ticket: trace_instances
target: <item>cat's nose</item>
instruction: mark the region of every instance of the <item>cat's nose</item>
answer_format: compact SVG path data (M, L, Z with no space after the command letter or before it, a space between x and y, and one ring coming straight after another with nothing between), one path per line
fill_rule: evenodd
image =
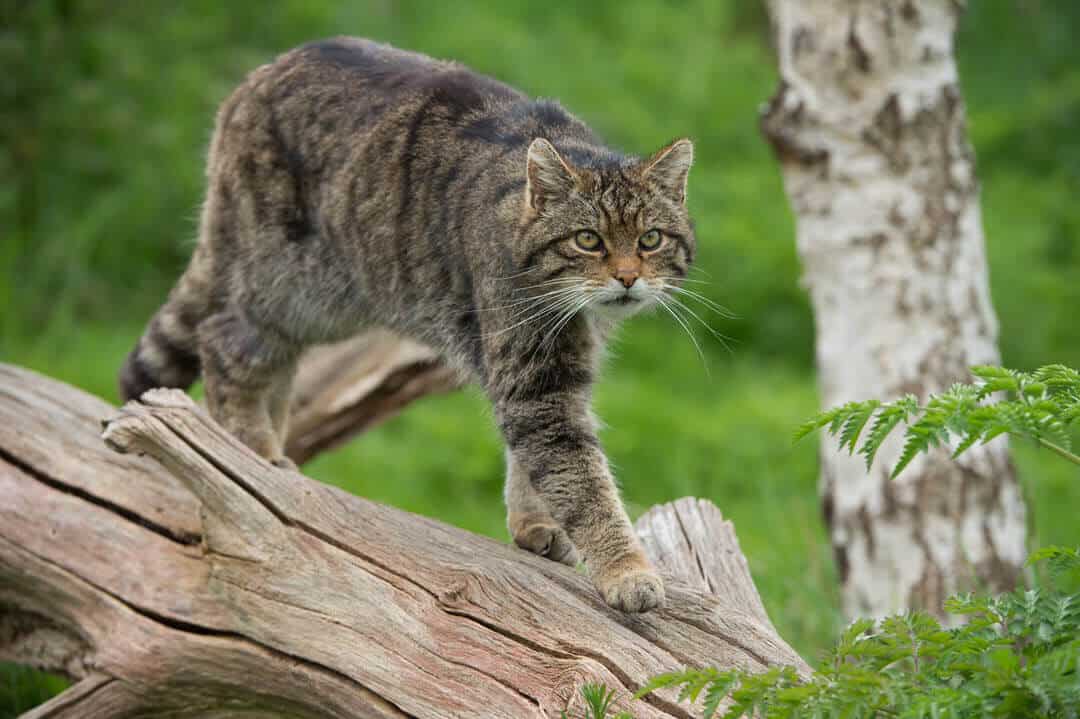
M630 289L639 277L638 271L634 269L618 269L615 274L615 278L622 283L625 288Z

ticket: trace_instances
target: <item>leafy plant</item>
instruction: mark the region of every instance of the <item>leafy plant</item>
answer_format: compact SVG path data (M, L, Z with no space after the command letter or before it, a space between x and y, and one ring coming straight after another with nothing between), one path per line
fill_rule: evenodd
M761 716L770 719L802 717L900 717L945 719L975 717L1080 717L1080 563L1079 549L1050 547L1034 553L1028 563L1047 561L1049 580L1044 588L1022 589L995 597L956 596L947 601L945 611L967 617L967 623L959 628L945 629L930 615L914 612L893 616L879 622L860 619L849 626L822 664L822 668L804 681L790 668L775 668L756 675L737 670L689 669L656 677L637 693L637 698L663 687L680 687L679 700L692 702L703 696L703 719ZM730 702L720 715L720 705L726 698Z
M1080 717L1080 549L1049 547L1033 553L1027 563L1046 562L1046 586L993 596L957 595L946 601L945 612L966 617L965 625L947 629L928 613L908 612L877 621L857 619L844 632L817 672L803 679L791 667L776 667L755 675L740 670L688 669L655 677L636 694L638 698L663 687L679 687L679 701L701 702L703 718L763 717L770 719L802 717L898 717L943 719L977 717ZM1029 373L997 367L974 367L975 384L958 384L921 406L911 394L891 403L874 400L852 402L818 414L796 431L796 441L821 428L839 438L840 448L863 455L868 469L885 439L902 422L906 427L904 447L891 476L896 477L918 453L954 442L953 457L1004 433L1029 438L1077 465L1080 458L1071 451L1072 434L1080 425L1080 371L1052 364Z
M586 702L586 712L583 719L608 719L611 706L615 698L615 690L607 688L605 684L589 683L582 686L580 691ZM610 718L611 719L634 719L628 712L620 712ZM561 713L561 719L570 719L564 709Z
M974 384L956 384L944 393L931 396L923 407L912 394L891 402L872 400L851 402L820 413L803 424L795 433L796 441L821 428L839 438L841 448L864 456L868 470L884 440L901 422L906 425L905 440L901 454L890 476L895 478L919 453L954 442L953 457L958 456L977 443L985 443L1004 433L1028 438L1074 463L1080 464L1080 457L1072 452L1072 435L1080 426L1080 371L1059 364L1045 366L1031 373L991 366L978 366L970 370L977 380ZM859 441L867 424L869 429L860 447ZM995 394L1004 392L1006 397L995 400Z

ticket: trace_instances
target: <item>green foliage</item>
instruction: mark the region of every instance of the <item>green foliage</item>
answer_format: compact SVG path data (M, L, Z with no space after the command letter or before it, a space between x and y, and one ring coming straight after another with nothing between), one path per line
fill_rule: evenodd
M928 615L915 612L892 616L881 621L857 620L846 629L817 672L803 682L791 668L775 668L757 675L738 670L689 669L656 677L637 693L637 698L664 687L680 687L679 700L694 702L703 695L702 718L762 717L769 719L810 717L854 719L876 717L955 719L990 717L1017 717L1076 718L1080 711L1080 550L1051 546L1033 554L1029 562L1047 561L1048 580L1043 588L1021 589L992 598L969 595L956 596L947 601L945 611L966 618L964 626L946 629ZM730 703L719 714L719 707L726 698Z
M776 77L762 4L733 0L670 3L630 0L554 4L543 14L527 0L497 2L275 0L271 13L259 2L37 0L5 4L0 30L0 61L7 71L0 82L0 173L11 181L0 185L0 266L14 269L0 277L0 344L49 331L71 331L76 322L146 319L190 254L203 187L203 163L215 107L246 73L288 47L325 35L360 34L468 63L537 95L559 98L614 143L641 154L674 134L689 134L698 142L690 196L701 248L698 261L711 283L705 293L743 318L722 327L739 352L750 351L808 371L812 364L812 324L808 304L800 288L791 221L774 159L756 127L756 107L775 90ZM1080 365L1080 327L1063 310L1080 302L1080 208L1075 201L1080 183L1080 51L1068 31L1080 18L1075 2L969 3L957 48L972 136L979 155L995 306L1002 319L1004 355L1015 366L1033 366L1034 358L1051 356Z
M907 424L903 448L891 475L894 479L919 453L954 442L953 457L958 456L977 443L985 443L1004 433L1030 439L1079 465L1080 458L1071 452L1073 434L1080 426L1080 371L1061 365L1048 365L1031 372L988 366L973 367L971 372L977 378L974 384L955 384L947 392L931 396L924 407L910 394L889 404L874 400L851 402L820 413L799 427L795 435L796 441L819 429L838 437L841 448L855 454L860 434L872 416L876 418L858 453L865 458L868 470L888 434L902 422Z
M70 682L58 676L41 672L36 672L28 667L0 664L0 716L16 716L31 710L68 686Z
M582 719L633 719L628 712L620 712L614 715L608 715L615 698L615 691L602 684L589 683L581 686L581 693L586 703L586 713ZM569 719L568 714L564 711L560 713L562 719Z
M775 69L762 3L731 0L561 2L437 3L424 0L277 0L269 4L212 0L35 0L0 4L0 135L0 309L0 356L116 401L115 370L189 256L203 185L203 162L216 106L245 73L296 43L337 34L359 34L467 63L539 96L558 98L613 143L640 154L676 133L694 136L697 150L689 200L697 222L700 290L741 317L718 327L735 341L730 354L708 335L700 339L714 379L706 380L695 351L662 316L635 319L626 330L597 390L597 413L611 426L602 437L632 513L682 494L714 498L736 525L760 592L780 634L805 656L817 655L838 630L837 585L831 552L820 521L813 447L778 448L775 440L814 409L812 320L799 275L792 223L776 162L757 129L757 106L776 89ZM1080 300L1080 44L1074 42L1080 3L1066 2L969 2L957 46L971 137L977 153L995 308L1001 320L1003 356L1014 366L1031 367L1043 356L1080 366L1080 326L1068 313ZM361 495L505 540L500 447L484 400L468 392L430 399L304 468L310 475ZM1022 473L1040 477L1042 491L1029 498L1037 544L1080 542L1080 485L1071 469L1025 444L1013 449ZM56 689L35 673L0 664L0 717L16 716Z

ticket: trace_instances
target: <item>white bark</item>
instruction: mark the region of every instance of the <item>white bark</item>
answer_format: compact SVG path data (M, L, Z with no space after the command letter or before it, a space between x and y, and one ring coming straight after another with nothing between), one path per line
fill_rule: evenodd
M762 128L781 162L787 194L797 219L797 244L814 310L821 400L827 408L853 399L894 398L910 392L921 398L967 379L970 365L998 363L997 324L990 298L973 153L968 141L952 42L962 3L945 0L773 0L769 6L782 83L762 115ZM825 439L822 448L820 491L842 582L845 610L851 615L880 615L910 607L939 612L945 595L978 582L994 591L1013 587L1025 555L1025 508L1004 440L973 450L954 463L945 450L916 460L896 482L887 478L901 448L898 435L883 447L869 477L861 458L838 452L835 440Z

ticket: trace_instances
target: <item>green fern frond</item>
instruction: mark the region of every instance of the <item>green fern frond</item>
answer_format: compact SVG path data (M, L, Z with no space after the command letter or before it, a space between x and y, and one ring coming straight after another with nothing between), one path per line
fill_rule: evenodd
M739 670L691 669L655 678L648 686L681 687L683 701L696 702L703 695L702 717L714 719L725 697L731 698L724 719L762 717L766 719L793 719L805 717L953 717L957 719L986 716L1076 718L1080 702L1080 597L1052 583L995 596L957 595L946 601L947 612L966 615L963 625L945 630L934 617L914 611L876 621L862 620L852 623L841 635L825 666L808 678L799 677L792 668L776 667L754 674ZM1058 562L1062 568L1080 568L1080 549L1050 547L1033 554L1029 562Z
M701 692L711 680L715 673L706 670L697 673L690 678L683 685L678 696L679 701L688 701L692 703L696 701Z
M740 675L736 672L717 673L715 678L710 682L706 691L703 707L702 719L712 719L718 709L721 702L734 688L738 683Z
M1013 370L994 366L975 366L970 369L972 375L983 381L979 382L979 399L983 399L996 392L1014 392L1019 391L1021 378L1019 373Z
M919 453L925 452L941 443L944 429L936 426L931 423L918 423L908 427L905 437L905 442L900 457L890 475L890 479L895 479Z
M850 454L854 454L859 437L867 423L877 409L881 406L881 402L877 400L870 400L865 402L856 403L845 417L843 421L839 439L841 449L847 447Z
M877 453L887 436L901 423L905 423L920 410L917 397L909 394L890 404L883 404L874 422L863 446L859 451L865 458L867 470L869 470Z
M971 370L977 381L972 384L955 384L943 393L931 396L923 407L912 394L890 403L877 400L855 401L821 412L797 428L796 441L821 428L838 438L840 448L863 456L869 469L887 437L902 423L906 426L901 453L889 476L896 478L918 455L955 442L954 458L977 444L984 444L1005 433L1030 439L1080 465L1080 457L1071 453L1075 433L1080 429L1080 371L1061 365L1048 365L1030 373L995 366L977 366ZM1003 392L1008 393L1004 399L997 396Z
M584 719L633 719L629 713L621 712L613 716L609 716L611 706L614 701L616 694L614 689L609 689L606 685L598 683L587 683L581 687L580 692L586 703L586 713ZM561 719L570 719L564 709L561 713Z
M1063 392L1076 391L1080 386L1080 371L1060 364L1052 364L1040 368L1032 374L1035 380L1046 384L1052 392Z
M828 426L830 433L835 433L835 428L838 427L838 423L842 423L849 411L849 405L842 405L830 410L821 412L808 420L797 428L793 436L793 442L797 442L812 433Z
M639 699L659 689L668 687L679 686L689 681L700 673L699 670L687 669L682 671L663 673L653 677L633 695L635 699Z

